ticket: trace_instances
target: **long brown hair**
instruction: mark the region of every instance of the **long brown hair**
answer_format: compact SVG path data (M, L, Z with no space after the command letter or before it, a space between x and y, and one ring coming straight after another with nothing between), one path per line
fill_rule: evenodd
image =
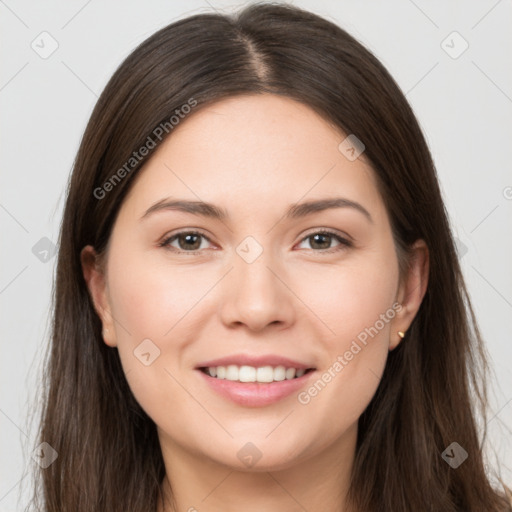
M99 254L104 252L121 203L148 158L133 160L133 155L151 139L156 147L172 133L171 117L195 101L194 111L218 100L237 95L268 93L282 95L306 104L346 134L354 134L366 145L365 154L373 167L389 215L398 254L407 254L407 249L416 239L424 239L431 255L427 293L404 341L390 354L378 390L359 421L357 448L349 496L358 511L494 512L511 510L504 496L490 484L483 465L483 433L477 427L477 420L486 410L486 393L482 383L487 371L482 341L463 279L431 155L415 116L395 81L373 55L344 30L321 17L289 5L252 4L234 15L200 14L176 22L158 31L132 52L115 72L99 99L85 131L71 174L61 229L54 295L51 343L46 363L40 442L48 442L60 455L49 467L41 470L41 491L33 501L45 512L155 512L165 471L155 425L135 400L124 376L117 350L102 342L101 326L83 277L79 252L90 243ZM455 440L470 456L454 470L440 454ZM155 137L156 128L166 126L164 136Z

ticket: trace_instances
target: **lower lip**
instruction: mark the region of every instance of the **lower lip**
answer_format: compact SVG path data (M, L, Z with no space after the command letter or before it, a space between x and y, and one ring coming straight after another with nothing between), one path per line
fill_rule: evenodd
M200 370L196 370L213 390L222 396L240 405L250 407L261 407L275 403L300 390L315 371L310 371L302 376L297 378L269 383L263 383L253 382L245 383L212 377Z

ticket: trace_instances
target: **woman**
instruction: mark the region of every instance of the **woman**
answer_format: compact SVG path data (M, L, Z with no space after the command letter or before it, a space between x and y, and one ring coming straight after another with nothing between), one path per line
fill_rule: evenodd
M84 134L71 177L61 233L53 327L41 436L59 455L42 473L42 511L56 511L299 510L352 511L511 511L504 491L491 487L485 471L476 414L486 405L480 374L485 369L481 339L460 270L432 159L416 119L399 88L377 59L342 29L315 15L290 6L263 4L248 7L233 17L211 14L194 16L165 27L141 44L120 66L101 95Z

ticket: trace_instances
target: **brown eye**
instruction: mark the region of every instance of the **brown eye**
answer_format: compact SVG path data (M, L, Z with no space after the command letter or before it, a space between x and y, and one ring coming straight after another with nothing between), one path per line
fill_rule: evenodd
M329 249L332 241L332 235L320 233L319 234L315 234L308 237L310 240L310 244L312 248L323 249Z
M180 234L177 238L180 249L189 250L187 249L195 250L199 249L201 245L201 239L200 235L192 234Z
M318 251L328 251L329 249L333 249L333 251L336 251L352 245L351 242L336 234L328 231L321 231L309 235L302 240L301 243L308 241L311 249ZM338 243L333 247L332 245L333 241Z
M178 252L193 252L201 249L201 244L203 240L210 241L206 236L199 232L191 231L182 231L184 232L177 233L166 239L160 244L162 247L166 247L172 250L176 250ZM175 243L178 245L171 245Z

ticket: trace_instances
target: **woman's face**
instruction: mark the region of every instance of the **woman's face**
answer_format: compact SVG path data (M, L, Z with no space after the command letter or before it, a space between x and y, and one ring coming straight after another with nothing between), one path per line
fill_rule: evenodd
M96 279L89 282L107 333L104 342L117 347L128 382L139 404L156 423L163 448L179 450L230 466L258 470L285 468L332 448L354 445L357 421L377 389L389 350L399 342L397 331L406 331L414 313L399 282L398 265L389 220L372 171L356 146L352 152L343 135L302 103L272 95L253 95L227 99L189 115L151 157L122 205L112 233L107 256L105 287ZM214 366L217 377L208 376L200 368ZM298 379L290 368L311 369ZM172 200L190 204L182 207L168 205ZM339 201L338 206L322 207L325 201ZM257 378L276 382L237 382Z

